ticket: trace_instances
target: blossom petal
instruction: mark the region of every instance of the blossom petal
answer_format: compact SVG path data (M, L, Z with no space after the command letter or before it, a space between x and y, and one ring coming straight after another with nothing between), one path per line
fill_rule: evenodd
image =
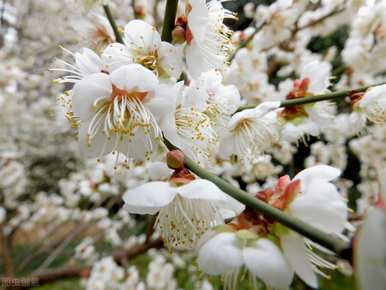
M82 53L75 53L75 61L76 65L79 69L83 75L87 75L101 72L102 66L102 62L99 56L94 52L90 49L86 48L82 48Z
M198 45L194 39L189 46L188 44L185 49L186 61L187 67L189 72L192 76L194 78L198 78L201 73L206 72L214 68L209 61L205 59L205 54L202 50Z
M344 229L347 219L348 209L346 203L333 184L325 181L316 179L309 184L307 193L298 195L294 201L290 203L289 208L290 213L298 218L319 228L325 231L333 233L339 233Z
M235 199L229 196L230 195L225 195L226 199L225 201L220 201L218 204L220 212L221 215L224 220L230 218L232 218L239 214L245 209L245 205L239 202Z
M126 46L120 43L112 43L106 47L102 54L102 59L108 71L111 72L125 65L134 63L134 58Z
M161 41L160 35L153 26L144 21L135 19L131 21L125 26L124 31L124 37L126 45L131 48L140 51L145 55L149 52L153 52L153 51L157 50L160 45Z
M188 15L188 23L189 27L191 30L193 35L193 39L196 38L202 40L203 36L206 32L205 30L206 30L208 26L209 16L209 11L205 0L191 0L190 2L192 6L192 9Z
M158 84L158 80L154 73L142 66L138 64L130 64L121 67L111 73L111 77L112 83L120 89L126 90L129 92L138 91L149 92L153 92Z
M125 207L130 213L141 214L154 214L162 208L166 206L173 200L176 195L176 189L170 186L168 182L155 181L144 184L136 188L126 191L123 197L125 203Z
M303 170L296 175L293 179L300 179L303 187L303 185L305 186L309 183L314 179L318 179L328 181L330 181L338 177L341 173L342 172L338 169L330 166L324 165L317 165ZM306 189L302 187L302 191Z
M234 271L241 267L243 264L242 250L239 247L237 238L234 233L220 233L202 245L198 253L198 264L201 269L206 273L210 275L219 275L229 271Z
M281 237L281 244L283 251L284 255L289 263L292 267L297 275L306 283L311 287L316 288L318 287L318 282L317 277L313 270L313 267L307 256L306 246L305 246L303 238L299 235L293 232L289 232Z
M264 282L266 285L275 289L288 289L292 281L294 273L288 264L280 250L274 243L267 239L259 239L254 247L248 247L243 250L243 255L246 266L248 270Z
M181 50L179 50L174 46L171 44L167 42L161 42L158 53L159 53L159 57L160 67L164 70L166 74L165 77L169 78L170 77L178 78L181 74L183 65L182 58L183 60ZM161 75L159 76L163 77L165 76Z
M80 117L81 121L86 121L90 119L94 114L93 107L95 101L101 98L105 97L107 98L111 96L112 88L110 79L108 75L103 73L96 73L87 76L75 84L75 85L72 91L72 108L74 113L76 117Z
M331 64L327 62L317 61L313 61L306 64L302 69L301 75L301 79L310 78L310 84L308 90L313 93L321 93L325 91L330 84Z
M115 136L108 138L102 130L98 130L95 136L93 137L91 142L89 141L88 128L90 123L86 122L82 123L79 129L79 142L81 155L85 158L93 158L100 157L110 152L114 149Z
M185 198L190 199L214 200L219 201L226 201L226 194L222 191L213 183L207 180L203 179L196 179L187 184L182 186L178 188L178 193Z

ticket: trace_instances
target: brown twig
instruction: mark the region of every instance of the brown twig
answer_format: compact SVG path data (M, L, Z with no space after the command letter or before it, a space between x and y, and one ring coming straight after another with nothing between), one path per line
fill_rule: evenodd
M12 247L10 241L10 236L5 234L4 232L4 228L3 224L0 224L0 236L1 254L3 262L4 270L5 274L9 277L14 277L15 275L14 268L11 250L12 252Z
M19 289L28 289L37 286L41 286L45 284L51 283L61 279L65 279L78 278L86 276L91 270L91 266L77 267L73 266L70 266L52 270L47 270L43 271L38 274L30 276L30 277L14 279L15 284L22 285ZM163 242L161 238L149 241L149 242L134 246L127 250L117 250L112 253L113 259L119 264L123 264L125 260L129 261L129 260L134 258L145 253L152 248L163 248ZM25 283L17 283L18 280L22 281ZM30 281L34 283L26 283L24 281Z

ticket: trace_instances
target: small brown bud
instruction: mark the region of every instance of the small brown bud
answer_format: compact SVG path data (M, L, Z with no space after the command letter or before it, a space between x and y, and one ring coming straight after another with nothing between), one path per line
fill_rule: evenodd
M181 26L177 26L173 29L172 33L172 37L173 43L180 44L184 43L185 41L185 29Z
M172 150L167 153L167 157L166 159L168 167L172 169L179 169L184 168L185 157L183 152L180 150Z

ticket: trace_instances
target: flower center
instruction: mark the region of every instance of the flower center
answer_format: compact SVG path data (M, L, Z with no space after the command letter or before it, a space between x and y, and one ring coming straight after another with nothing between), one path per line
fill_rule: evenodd
M155 52L145 56L141 57L138 61L138 63L142 65L152 71L156 71L158 66L158 56L156 50Z
M160 211L156 222L162 236L168 248L174 248L184 250L193 248L200 237L212 227L221 223L222 219L216 207L208 201L204 200L192 200L180 197L178 194L175 199L166 207Z

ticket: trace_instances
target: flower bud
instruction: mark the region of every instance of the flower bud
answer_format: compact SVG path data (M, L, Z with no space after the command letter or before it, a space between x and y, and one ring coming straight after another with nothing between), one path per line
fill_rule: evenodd
M174 169L180 169L184 167L185 158L184 157L184 153L180 150L172 150L167 153L167 164L169 168Z
M172 32L172 37L173 43L181 44L185 42L185 29L181 26L176 26Z

